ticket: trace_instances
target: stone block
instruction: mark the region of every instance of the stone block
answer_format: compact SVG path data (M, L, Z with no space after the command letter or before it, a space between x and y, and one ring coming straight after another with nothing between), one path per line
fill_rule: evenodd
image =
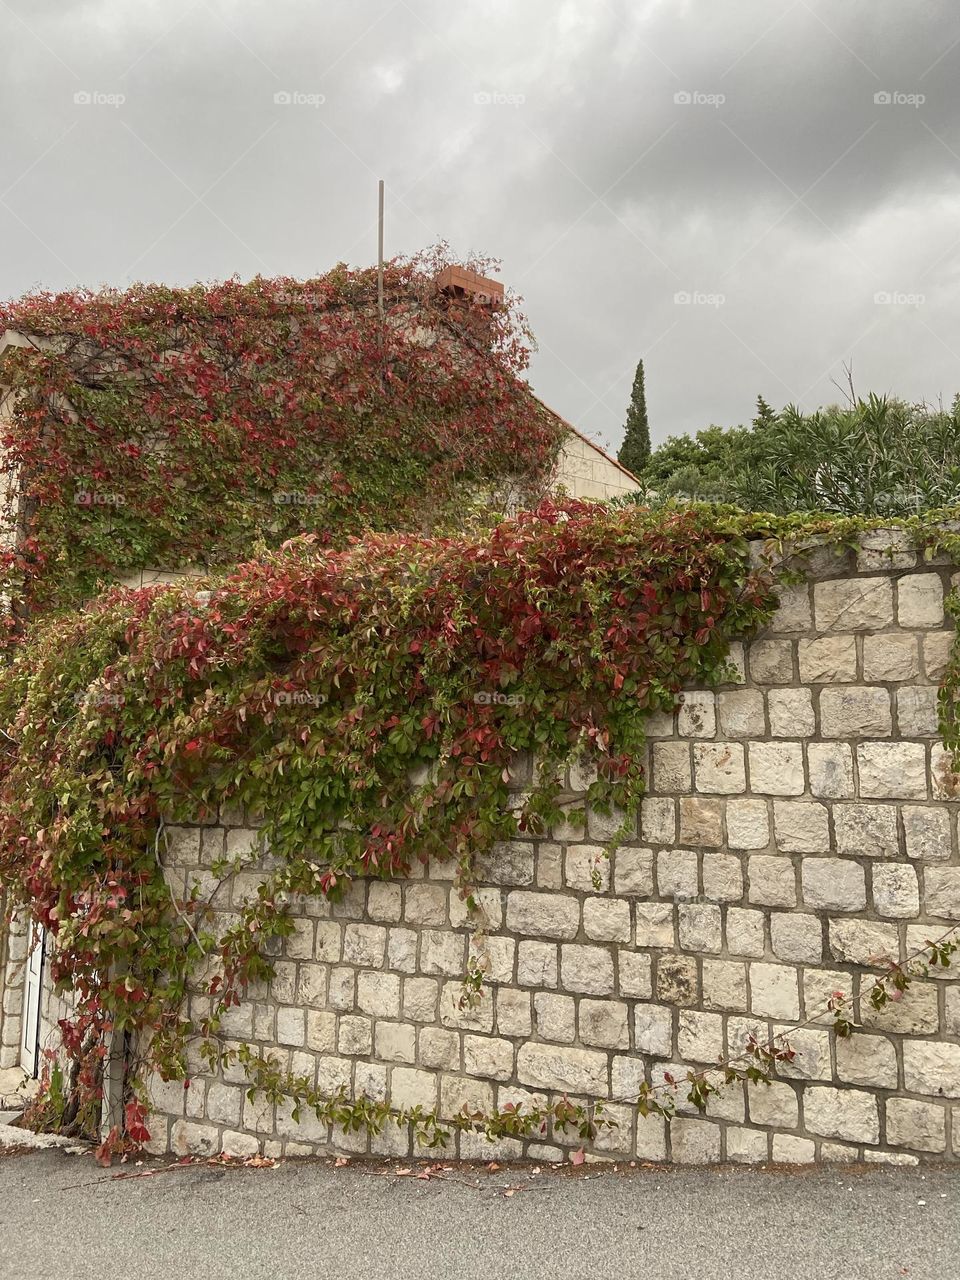
M805 688L771 689L767 696L771 736L775 738L803 738L811 736L816 732L816 720L810 690Z
M690 747L687 742L662 741L652 743L652 768L654 788L659 793L684 793L692 791L692 780Z
M704 853L702 864L703 895L709 902L737 902L743 897L743 875L741 859L735 855L722 853Z
M727 1160L734 1163L764 1163L769 1159L768 1149L769 1137L766 1132L737 1126L727 1125L725 1132L726 1154Z
M617 941L628 942L631 938L631 916L629 903L620 899L607 899L599 897L588 897L583 902L583 929L586 936L593 941Z
M799 963L820 963L823 955L823 932L820 918L809 914L788 912L771 913L770 920L771 944L774 954L781 960Z
M767 802L762 800L748 799L731 799L726 802L726 815L727 841L730 848L739 849L764 849L769 844L770 832Z
M893 587L889 576L865 578L846 578L814 583L814 611L815 625L818 632L876 631L894 625Z
M440 997L440 1024L448 1029L474 1031L490 1033L493 1028L493 1000L488 996L475 1005L463 1004L463 984L462 980L444 982Z
M683 1009L678 1014L677 1048L678 1054L684 1061L698 1063L715 1063L723 1057L723 1017L717 1013L703 1012Z
M864 798L886 799L890 798L911 799L926 799L928 790L925 746L921 743L903 742L863 742L857 746L857 755L860 795Z
M680 737L703 738L712 738L716 731L715 693L708 691L688 691L683 693L682 700L677 719L677 730Z
M883 967L887 959L898 960L900 951L897 925L858 919L831 919L829 923L829 943L831 958L837 961L871 967Z
M898 1084L898 1070L896 1053L893 1043L885 1037L854 1032L847 1038L836 1037L837 1076L843 1083L879 1088L896 1089Z
M812 617L808 584L803 582L786 586L781 586L778 591L779 605L768 627L769 631L774 634L786 634L802 632L808 630L812 624Z
M615 840L630 840L636 837L635 817L628 822L623 811L613 807L610 812L602 812L598 809L588 805L586 811L588 836L593 840L606 843Z
M655 844L672 844L676 838L676 802L670 797L647 797L642 800L641 811L641 831L643 839Z
M885 571L915 567L917 558L916 544L907 531L901 528L879 528L865 531L860 536L860 549L857 555L857 568L862 571L878 570Z
M611 861L605 853L602 845L567 845L567 850L563 857L563 875L568 887L586 893L606 892L611 885Z
M944 675L953 645L956 633L951 629L928 633L923 637L922 646L924 669L927 679L934 681L940 681Z
M772 1160L776 1163L794 1165L800 1165L811 1164L815 1162L815 1143L811 1140L789 1135L779 1134L774 1134L772 1140Z
M831 684L854 682L857 678L857 657L855 636L851 635L829 635L810 639L801 639L798 643L798 658L800 678L804 684L826 683Z
M315 957L318 961L327 962L336 962L340 960L342 953L342 927L338 922L322 920L317 922L315 936Z
M943 1106L910 1099L890 1098L885 1103L886 1123L886 1138L889 1145L905 1147L918 1151L941 1153L946 1149L946 1112Z
M343 947L343 963L369 968L378 967L383 964L387 936L386 929L380 926L355 923L349 923L344 926ZM318 944L318 958L327 959L327 954L320 956Z
M601 1051L529 1042L520 1047L517 1056L517 1076L521 1083L545 1089L604 1097L608 1095L608 1055Z
M755 1015L785 1019L799 1019L799 981L797 969L786 965L755 962L749 965L751 1012Z
M357 983L357 1005L361 1012L376 1016L398 1017L400 1008L400 976L394 973L378 971L368 971L359 973Z
M674 946L674 917L675 909L670 903L637 903L634 908L636 927L636 945L640 947L669 948Z
M533 1002L536 1032L541 1039L570 1043L575 1039L576 1027L576 1011L574 999L568 996L544 992L536 992L533 998Z
M425 1026L419 1031L418 1042L418 1059L420 1066L430 1069L449 1071L459 1071L461 1062L460 1035L454 1031L432 1026Z
M804 1095L804 1123L808 1130L823 1137L840 1139L860 1143L875 1144L879 1142L879 1116L877 1100L874 1095L859 1090L815 1085L808 1088Z
M702 969L703 1002L706 1009L710 1010L742 1012L747 1009L746 967L743 962L703 958Z
M722 826L723 816L723 801L692 796L679 799L679 838L681 843L702 847L719 848L723 842Z
M913 859L925 861L948 861L952 854L952 833L949 813L942 806L923 806L903 805L901 811L907 856Z
M659 894L663 898L671 898L688 899L697 896L699 888L698 859L697 853L688 849L660 850L657 855L657 881Z
M759 685L790 684L794 677L794 643L789 640L770 639L754 641L749 648L749 669L752 680Z
M276 1033L278 1042L283 1045L301 1047L305 1044L306 1032L306 1010L295 1006L281 1006L277 1011Z
M820 723L821 735L825 738L876 737L889 737L892 732L891 696L887 689L873 686L826 687L820 694Z
M935 573L918 573L905 575L897 580L897 609L899 626L907 627L937 628L943 626L944 608L943 586L939 575Z
M845 743L833 742L810 742L807 749L810 791L815 796L827 799L839 799L852 797L855 793L851 746Z
M866 906L865 874L862 867L850 860L841 858L804 858L801 873L804 903L811 908L844 911L860 911Z
M786 1129L796 1128L799 1121L799 1105L795 1087L783 1082L773 1081L768 1084L760 1082L748 1085L748 1112L751 1123Z
M611 995L614 990L613 960L609 951L602 947L565 944L561 947L561 983L565 989L580 993L596 995Z
M939 743L935 743L931 745L930 764L930 773L933 798L941 800L960 800L960 773L954 768L952 755Z
M796 906L796 875L792 861L783 855L751 855L748 861L748 901L764 906L791 907Z
M891 918L915 918L919 913L919 889L916 869L910 865L883 862L876 864L872 870L872 888L874 907L879 916Z
M558 948L552 944L524 940L519 942L517 952L517 982L523 986L556 988L558 980Z
M802 745L798 742L779 741L775 742L750 742L749 749L750 785L752 790L762 794L786 796L803 794L804 788L804 773Z
M564 883L564 847L558 844L544 841L538 845L536 859L536 886L542 889L555 890L562 890Z
M498 1032L502 1035L521 1037L530 1036L532 1029L531 1004L531 993L501 987L496 993L496 1023Z
M465 963L466 939L464 935L447 930L436 930L426 929L421 932L420 965L421 971L425 974L438 974L452 976L458 976L463 973Z
M400 920L402 912L402 890L399 884L376 881L370 884L368 892L368 913L374 921L394 923Z
M865 681L890 682L900 682L918 679L920 669L918 636L908 633L890 633L865 636L863 643L863 673Z
M504 1081L510 1080L513 1073L514 1059L514 1048L512 1042L505 1039L472 1035L465 1035L463 1041L463 1054L464 1070L467 1075Z
M506 919L508 929L516 933L550 938L567 939L575 937L579 929L580 913L578 900L566 895L514 890L508 895Z
M900 736L910 738L937 737L939 732L938 691L935 686L910 685L896 690L897 720Z
M655 988L657 999L663 1003L682 1006L695 1006L698 1001L699 988L697 960L693 956L677 955L663 955L656 960L656 981Z
M421 1022L431 1022L436 1021L439 995L439 985L436 979L428 977L409 977L404 980L403 997L403 1015L406 1020Z
M743 744L735 742L694 743L693 752L695 782L697 790L706 793L730 795L742 793L746 788Z
M730 907L726 913L726 943L728 951L735 956L758 957L764 955L764 916L761 911L749 909Z
M616 850L614 857L614 881L617 894L624 895L650 897L654 891L653 851L647 848L623 847Z
M317 1052L332 1052L335 1046L336 1038L336 1015L328 1011L307 1010L307 1022L306 1045L310 1050Z
M928 866L923 871L924 890L923 899L925 914L948 920L960 920L960 867L950 867Z
M404 1066L397 1066L392 1069L390 1080L390 1100L393 1107L399 1110L409 1110L419 1106L428 1111L435 1109L437 1105L438 1079L436 1075L430 1072Z
M960 1098L960 1044L921 1040L904 1040L903 1045L904 1086L908 1091L934 1096Z
M479 856L477 860L476 873L477 883L513 887L520 887L532 885L534 877L534 846L524 841L505 841L496 843L490 851Z
M833 810L837 851L842 855L853 857L894 858L899 855L899 843L896 806L889 805L837 804Z
M629 951L621 949L618 954L619 991L621 995L636 998L649 999L652 994L652 959L646 953Z
M634 1033L637 1052L657 1057L668 1058L672 1055L673 1012L670 1008L659 1005L637 1003L634 1009ZM642 1076L642 1062L640 1068Z
M937 1034L940 1024L936 984L932 982L914 981L899 1001L891 1001L881 1009L874 1009L867 998L860 997L860 1019L865 1028L896 1034Z
M756 738L765 736L766 729L763 696L757 689L739 689L718 693L717 698L720 732L726 738Z
M638 1159L661 1162L667 1159L666 1122L661 1117L651 1116L636 1118L636 1154Z
M827 852L830 848L830 833L827 807L819 802L807 800L775 800L773 804L776 846L783 853L802 852Z
M440 1115L450 1119L465 1110L471 1113L480 1112L489 1113L494 1109L494 1086L490 1083L468 1077L443 1074L440 1081Z
M447 920L447 891L443 886L429 883L414 883L407 885L405 892L405 909L404 916L406 923L415 926L443 926Z
M677 1117L671 1122L670 1133L672 1158L675 1163L698 1165L720 1162L720 1125L707 1121Z
M630 1037L627 1004L618 1001L582 999L579 1004L578 1021L580 1042L585 1045L610 1049L629 1049Z
M699 903L686 903L678 906L678 926L679 944L683 949L699 953L720 951L722 944L721 914L719 906Z

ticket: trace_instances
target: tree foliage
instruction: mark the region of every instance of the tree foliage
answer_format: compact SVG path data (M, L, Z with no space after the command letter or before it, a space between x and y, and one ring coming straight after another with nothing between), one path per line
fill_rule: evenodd
M624 438L617 456L620 463L637 476L642 472L650 457L651 446L645 395L645 379L643 361L639 360L636 370L626 418Z
M806 415L792 405L775 414L760 396L752 426L727 429L712 426L693 437L673 437L654 451L641 476L648 490L638 501L678 498L727 502L749 510L782 513L801 511L873 516L909 515L960 504L960 398L947 410L871 395L846 406L831 406Z

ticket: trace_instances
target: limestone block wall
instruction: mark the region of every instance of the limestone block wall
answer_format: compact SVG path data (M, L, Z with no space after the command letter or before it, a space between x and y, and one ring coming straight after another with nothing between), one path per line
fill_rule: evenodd
M20 1047L24 990L24 979L29 943L29 932L27 924L22 918L15 916L8 922L0 921L0 1069L14 1067L20 1064ZM1 900L0 906L6 906Z
M472 932L448 869L433 865L405 882L358 882L344 902L300 901L273 982L225 1019L227 1037L253 1043L321 1086L452 1113L563 1095L604 1105L620 1126L596 1140L598 1153L678 1162L839 1160L897 1162L960 1157L960 966L916 982L903 998L877 1011L868 996L887 955L903 960L960 920L956 782L937 736L936 693L954 635L942 607L952 567L923 563L891 533L867 534L858 556L816 558L807 583L787 590L770 629L733 653L738 680L716 691L689 690L678 713L650 723L649 790L634 830L608 860L602 851L618 820L589 812L585 831L566 823L544 838L514 840L483 861L479 895L489 926L486 983L478 1008L458 1008ZM198 1064L190 1085L154 1083L154 1147L173 1151L409 1153L409 1133L391 1127L379 1138L337 1132L246 1095L241 1070L210 1076ZM631 1104L644 1080L655 1084L739 1051L751 1032L762 1040L802 1023L788 1038L797 1053L772 1086L731 1086L699 1116L681 1100L677 1119L638 1118ZM173 830L168 866L174 883L197 878L212 892L210 865L225 854L248 853L252 868L215 891L225 918L258 883L258 833L237 814L224 814L219 825ZM459 1137L459 1156L560 1158L581 1139L549 1131L530 1143ZM835 991L846 995L857 1028L848 1040L836 1037L826 1003ZM590 779L572 770L566 799L576 808Z

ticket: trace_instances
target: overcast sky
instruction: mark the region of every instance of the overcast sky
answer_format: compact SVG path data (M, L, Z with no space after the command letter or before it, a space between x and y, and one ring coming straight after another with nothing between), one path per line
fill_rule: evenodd
M376 257L376 180L387 183L387 254L411 252L445 238L458 256L476 250L502 259L502 279L521 293L539 344L530 380L546 401L602 444L617 447L636 360L644 357L653 437L749 420L756 395L809 408L838 397L832 381L852 359L857 388L946 401L960 388L960 3L950 0L452 0L0 0L4 164L0 176L0 296L75 286L321 272L340 260L368 266Z

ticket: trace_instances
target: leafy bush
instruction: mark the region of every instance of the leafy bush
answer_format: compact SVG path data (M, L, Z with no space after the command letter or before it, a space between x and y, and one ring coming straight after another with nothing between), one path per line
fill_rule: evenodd
M763 404L751 427L726 429L712 426L693 437L672 437L654 452L642 476L648 491L634 501L662 501L675 498L733 503L747 510L776 512L815 511L849 515L890 516L914 514L960 504L960 398L955 399L950 411L873 395L847 406L831 406L808 415L791 405L774 415Z

